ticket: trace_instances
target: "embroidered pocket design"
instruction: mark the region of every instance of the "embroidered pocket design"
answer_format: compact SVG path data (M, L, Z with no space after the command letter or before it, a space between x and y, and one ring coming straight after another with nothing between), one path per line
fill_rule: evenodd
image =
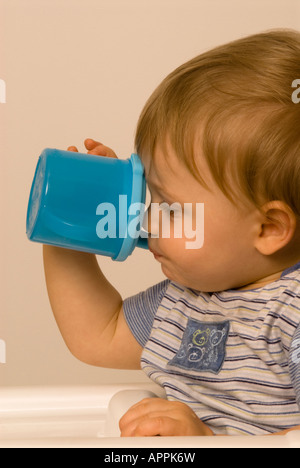
M168 366L177 367L188 370L207 371L218 373L223 365L226 353L226 344L230 327L229 321L219 322L202 322L190 319L188 323L182 339L181 345L177 353L171 361L169 361Z

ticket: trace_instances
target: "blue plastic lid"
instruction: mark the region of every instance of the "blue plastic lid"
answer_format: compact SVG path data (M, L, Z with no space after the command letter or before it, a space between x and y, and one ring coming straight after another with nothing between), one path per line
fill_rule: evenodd
M145 203L146 185L144 174L144 167L138 155L136 154L132 154L130 160L132 167L132 194L130 204L139 203ZM128 229L127 231L127 235L124 239L120 250L117 256L112 260L119 261L124 261L131 254L135 247L138 241L138 239L133 238L128 235ZM127 228L130 223L137 215L128 215Z

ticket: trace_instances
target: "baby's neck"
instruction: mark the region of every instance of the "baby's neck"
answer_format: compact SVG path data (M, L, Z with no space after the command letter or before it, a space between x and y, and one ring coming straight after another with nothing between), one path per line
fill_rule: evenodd
M243 286L236 289L241 291L244 290L251 290L261 288L269 284L274 282L280 278L284 270L284 269L280 271L258 280L253 283Z

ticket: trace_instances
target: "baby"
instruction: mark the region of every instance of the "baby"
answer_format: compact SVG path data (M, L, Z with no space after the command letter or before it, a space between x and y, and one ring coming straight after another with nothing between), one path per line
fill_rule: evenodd
M51 305L60 330L69 349L79 360L97 366L124 369L143 369L152 380L164 388L167 399L146 399L133 406L120 420L121 436L265 435L280 434L300 428L300 107L292 99L292 83L300 77L300 32L276 30L240 39L200 55L177 69L165 79L149 99L139 119L136 135L136 150L143 162L152 203L204 204L204 244L200 249L188 248L185 235L178 237L171 232L169 237L152 235L149 222L149 249L160 264L166 280L133 297L124 300L103 274L94 255L44 245L45 274ZM84 142L89 154L116 157L113 150L89 138Z

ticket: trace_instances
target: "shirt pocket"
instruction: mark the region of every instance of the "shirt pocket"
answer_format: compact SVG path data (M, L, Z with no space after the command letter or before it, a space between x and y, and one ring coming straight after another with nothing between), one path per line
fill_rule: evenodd
M175 356L168 362L168 367L173 368L179 368L187 371L208 372L219 373L223 365L226 355L226 345L230 328L230 321L216 322L204 322L195 320L190 318L184 332L181 344L179 349Z

